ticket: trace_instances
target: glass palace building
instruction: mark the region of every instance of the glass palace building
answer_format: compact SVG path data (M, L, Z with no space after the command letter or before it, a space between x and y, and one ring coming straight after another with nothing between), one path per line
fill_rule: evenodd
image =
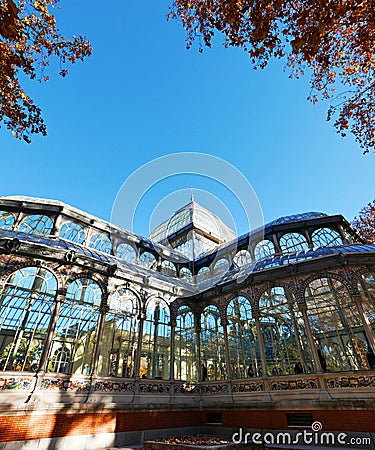
M149 238L139 236L58 201L20 197L2 197L0 203L0 442L11 444L18 440L27 448L52 448L59 439L86 450L138 438L141 431L163 429L190 429L212 425L217 428L278 429L310 425L314 421L320 421L326 430L371 433L375 417L375 246L367 244L343 216L311 212L281 218L239 237L217 217L195 201L191 201L153 231Z

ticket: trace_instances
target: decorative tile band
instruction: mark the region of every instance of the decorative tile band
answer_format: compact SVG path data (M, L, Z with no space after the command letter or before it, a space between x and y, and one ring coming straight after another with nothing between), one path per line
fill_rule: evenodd
M375 387L375 376L368 376L361 375L357 376L352 376L336 377L327 379L326 382L327 388L332 389L355 388L371 388Z
M229 392L229 389L228 384L224 383L219 383L221 384L205 384L201 385L201 393L204 394L220 394Z
M125 382L101 381L95 383L95 391L98 392L126 392L133 393L135 390L135 384L133 383Z
M148 383L141 383L139 386L139 392L142 393L160 393L169 394L170 392L170 384L166 384L158 383L160 384Z
M42 390L66 391L81 392L88 392L90 389L90 381L88 380L72 379L74 380L55 378L43 378L39 389Z
M270 387L272 391L300 390L305 390L318 389L318 380L313 378L306 379L297 379L285 380L287 379L279 380L275 380L270 383Z
M194 383L188 382L184 383L178 384L174 384L173 389L174 394L200 394L201 392L200 386Z
M232 392L234 393L255 392L261 392L265 391L265 386L264 382L260 381L258 382L249 382L241 383L237 384L237 383L232 385Z
M17 377L1 377L0 380L0 389L3 390L20 390L29 391L31 388L33 382L33 378Z

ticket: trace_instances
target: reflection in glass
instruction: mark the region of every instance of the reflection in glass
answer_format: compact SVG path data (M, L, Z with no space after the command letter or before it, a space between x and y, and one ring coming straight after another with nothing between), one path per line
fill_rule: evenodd
M188 306L183 306L178 309L178 312L175 333L175 378L179 380L190 381L197 381L197 365L196 342L196 334L194 324L194 315Z
M71 283L68 288L65 301L62 303L55 330L50 352L48 364L48 371L55 372L81 374L90 374L92 369L93 357L96 342L97 332L97 327L102 294L100 287L92 280L88 278L79 278Z
M101 352L101 365L98 372L103 376L130 377L134 377L134 375L139 323L138 318L139 311L137 298L133 292L128 289L120 288L109 298L109 310L106 315L102 341L100 346Z
M34 371L38 369L39 362L51 317L54 309L54 300L57 288L57 281L53 274L43 268L31 267L26 267L13 273L6 282L0 298L0 370Z
M274 376L306 372L312 371L312 358L305 331L302 318L297 308L292 306L294 302L292 295L286 292L283 287L275 287L265 292L261 297L259 302L260 318L268 375ZM290 299L291 307L288 303L288 296Z
M206 380L222 380L227 378L226 373L225 352L224 331L221 323L219 309L212 305L208 305L201 314L201 332L200 336L201 344L201 361L202 365L201 370L202 374L206 374Z
M237 297L230 302L227 308L228 330L228 343L231 368L231 377L235 379L240 378L255 377L261 375L261 363L257 333L255 321L252 317L251 304L245 297Z
M338 281L330 278L321 278L311 282L308 286L305 293L307 305L307 311L311 327L319 353L323 370L332 371L359 370L368 368L366 357L366 339L356 306L345 286Z
M146 318L144 323L142 345L142 349L140 369L140 378L144 377L158 379L169 379L169 369L170 347L171 338L170 317L170 313L168 305L165 301L159 298L154 298L148 301L146 308Z

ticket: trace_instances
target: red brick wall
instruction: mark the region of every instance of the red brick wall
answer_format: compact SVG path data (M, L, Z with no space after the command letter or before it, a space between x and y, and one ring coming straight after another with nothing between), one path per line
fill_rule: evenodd
M300 414L312 413L314 421L318 421L322 423L324 431L344 431L375 432L375 410L321 410L285 411L275 410L273 411L222 411L222 416L223 426L240 428L269 429L279 429L284 430L288 429L286 413Z
M188 411L154 412L126 412L104 413L67 414L0 416L0 442L25 440L43 438L102 433L107 433L153 429L195 426L206 424L206 412ZM294 413L312 413L314 421L322 422L324 431L352 431L373 432L375 428L375 411L347 410L334 410L310 411L292 411ZM291 411L224 411L216 410L222 413L223 427L266 429L287 429L286 413Z

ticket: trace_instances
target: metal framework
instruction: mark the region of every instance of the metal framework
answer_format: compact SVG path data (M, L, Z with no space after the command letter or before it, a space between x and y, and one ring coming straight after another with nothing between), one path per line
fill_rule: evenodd
M375 386L375 377L371 372L375 367L375 245L365 245L362 239L341 215L330 216L320 213L310 213L279 219L260 229L224 243L217 243L208 251L190 259L177 250L131 233L59 202L27 198L0 198L0 264L2 277L0 281L0 370L6 387L12 379L24 383L22 389L42 396L42 391L101 392L172 394L216 395L217 389L233 394L245 392L256 400L261 396L297 390L311 397L312 393L346 389L344 380L349 372L355 390ZM183 208L175 220L158 229L156 235L166 238L166 229L178 235L178 221L188 226Z

